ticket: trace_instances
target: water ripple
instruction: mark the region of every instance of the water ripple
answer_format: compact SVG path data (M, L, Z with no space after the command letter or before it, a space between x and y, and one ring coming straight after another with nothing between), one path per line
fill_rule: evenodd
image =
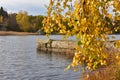
M64 72L64 68L70 63L71 59L67 59L69 58L63 55L52 53L37 52L36 49L36 39L39 38L43 38L46 36L0 36L0 80L78 80L80 73L81 72L75 73L70 70L66 72ZM55 36L51 37L54 38L55 38Z

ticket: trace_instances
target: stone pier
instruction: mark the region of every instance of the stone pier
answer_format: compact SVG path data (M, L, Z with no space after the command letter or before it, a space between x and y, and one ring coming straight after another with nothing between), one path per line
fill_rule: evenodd
M40 51L51 52L56 53L60 53L73 55L75 52L75 47L77 43L75 41L71 40L60 40L46 39L48 40L42 39L37 39L37 50ZM108 42L107 42L104 44L106 48L106 50L110 51L108 52L113 52L120 51L120 47L118 48L115 47L115 41L110 41Z
M63 53L67 53L74 54L75 50L76 42L71 40L60 40L46 39L48 40L41 39L37 39L37 50L41 51L52 52Z

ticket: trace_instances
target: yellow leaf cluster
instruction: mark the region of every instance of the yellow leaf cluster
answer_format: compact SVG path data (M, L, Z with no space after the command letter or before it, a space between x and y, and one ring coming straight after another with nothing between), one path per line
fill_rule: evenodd
M60 33L64 34L68 36L72 36L75 35L77 39L78 43L77 47L76 48L76 52L75 54L72 63L66 68L69 69L70 67L74 67L76 69L73 71L77 71L77 66L83 65L87 65L85 66L87 69L94 70L98 68L98 67L107 65L108 52L105 50L106 48L104 44L106 42L109 40L106 35L112 33L112 31L110 27L113 26L112 23L117 20L119 20L119 16L113 16L113 14L109 13L108 8L111 6L113 6L115 10L115 12L118 12L120 9L119 3L120 4L119 0L112 0L114 1L106 0L51 0L51 1L48 7L48 15L44 20L43 22L44 26L44 31L49 34L52 32L56 31ZM118 31L120 27L117 27L117 28ZM111 28L115 30L116 30L116 28ZM119 42L116 43L119 44Z

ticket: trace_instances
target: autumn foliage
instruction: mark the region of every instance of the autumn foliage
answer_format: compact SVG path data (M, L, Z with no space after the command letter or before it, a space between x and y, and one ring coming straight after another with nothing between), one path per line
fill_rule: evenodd
M75 68L74 69L74 71L77 71L78 66L83 65L85 65L86 69L93 70L94 70L102 66L107 66L108 64L108 57L109 51L106 50L106 48L105 43L109 41L109 39L107 36L107 35L119 30L120 28L120 24L117 23L120 21L120 0L50 0L50 3L48 7L46 8L48 9L47 14L48 14L46 18L45 17L43 22L44 24L44 30L48 35L54 31L64 34L67 36L71 36L75 35L77 40L78 45L76 45L76 50L72 63L66 68L68 69L71 67ZM119 54L115 52L117 56ZM117 41L118 43L120 42L118 41Z

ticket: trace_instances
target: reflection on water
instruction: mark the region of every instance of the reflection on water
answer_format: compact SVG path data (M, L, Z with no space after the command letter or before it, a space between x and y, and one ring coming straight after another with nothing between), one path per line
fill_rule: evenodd
M0 36L0 80L78 80L80 77L80 72L75 73L71 70L64 72L64 68L71 62L71 58L67 56L59 54L51 53L40 52L36 51L36 38L47 38L44 36ZM57 38L57 39L61 37L55 36L51 38Z

